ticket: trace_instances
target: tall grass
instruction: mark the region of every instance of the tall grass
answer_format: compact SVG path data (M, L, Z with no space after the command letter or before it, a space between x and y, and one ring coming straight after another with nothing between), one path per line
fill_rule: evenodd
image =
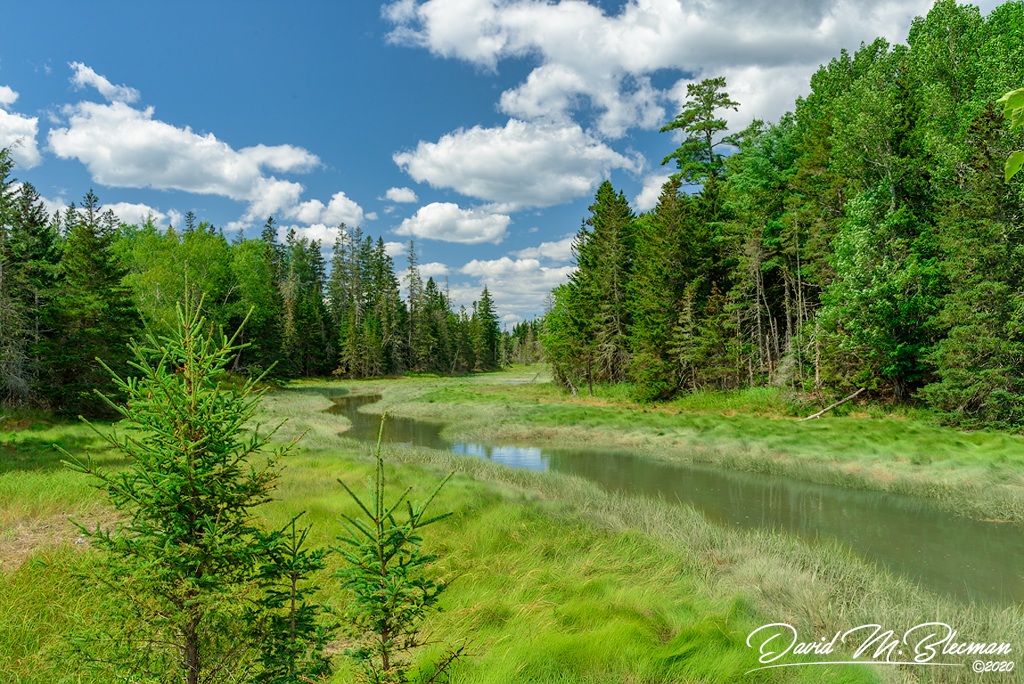
M595 446L627 448L646 457L676 464L711 464L758 473L784 475L816 483L928 497L947 510L967 517L1024 523L1024 436L988 431L968 433L906 416L856 411L846 416L827 415L815 421L797 421L784 415L804 413L778 388L759 388L733 393L709 392L686 396L666 405L642 406L613 395L569 397L550 384L507 385L495 374L486 383L483 378L470 382L458 379L425 384L381 381L373 384L349 383L350 389L383 391L382 407L394 415L450 421L444 434L452 440L568 447Z
M440 472L458 471L434 505L456 515L425 531L424 549L441 554L435 572L453 582L443 598L444 612L431 617L426 628L441 642L470 642L470 655L453 670L452 682L929 682L978 681L971 670L848 666L770 670L744 674L760 664L744 641L752 629L769 622L789 622L808 638L830 637L837 631L876 621L899 632L922 621L941 620L959 629L962 640L1024 642L1024 611L1018 606L1002 609L939 598L862 560L834 543L812 543L771 531L738 531L711 524L692 508L655 500L612 494L585 480L559 474L514 470L481 459L416 448L386 447L389 488L413 487L413 497L425 495ZM260 508L268 526L282 526L296 514L306 510L314 546L332 543L341 513L355 513L337 478L358 491L372 474L370 447L345 438L346 419L322 412L333 396L352 388L383 389L389 403L443 418L450 409L475 431L490 419L501 429L531 427L520 421L530 402L489 390L505 376L453 380L415 379L407 383L309 383L267 396L260 419L266 428L289 418L276 437L283 440L305 432L299 451L285 460L276 500ZM102 605L103 597L81 588L74 575L88 570L94 554L70 537L44 542L15 570L0 571L0 682L79 682L62 659L68 635ZM36 469L0 474L0 526L17 518L49 515L63 506L80 514L104 510L94 491L81 485L70 475L42 464ZM325 577L318 599L336 606L348 600L335 581ZM448 387L451 395L478 389L488 399L428 403ZM612 420L601 414L596 431L618 440ZM350 681L344 659L339 656L335 682ZM514 393L544 392L543 386L505 385ZM426 661L442 647L438 642L416 655ZM984 681L1011 682L1014 676L992 674ZM589 412L601 406L583 405L569 408Z

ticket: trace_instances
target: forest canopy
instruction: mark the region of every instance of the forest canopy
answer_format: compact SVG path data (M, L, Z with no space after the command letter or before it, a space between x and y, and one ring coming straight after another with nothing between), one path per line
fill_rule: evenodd
M1006 2L983 18L978 8L943 0L912 24L905 46L880 39L835 57L811 76L810 93L774 123L756 120L744 130L729 132L724 114L744 106L730 97L725 77L709 78L688 87L688 102L668 126L683 142L663 160L676 168L653 210L638 215L608 181L601 185L574 241L575 273L552 292L546 317L501 331L494 301L486 286L471 308L454 308L445 283L421 277L413 243L400 273L381 239L343 225L334 246L280 232L271 216L258 237L229 236L189 213L182 226L124 225L89 191L80 204L50 216L32 185L17 183L9 150L0 151L0 402L87 413L101 406L93 391L117 394L96 358L123 372L129 339L172 322L176 304L188 293L203 300L203 316L232 334L248 316L231 372L257 375L363 377L418 372L453 374L540 360L543 351L557 382L574 392L599 382L630 383L637 398L648 402L690 391L776 385L811 394L822 400L864 387L883 400L923 402L952 423L1024 428L1024 174L1012 174L1024 163L1019 90L1024 82L1024 5Z
M999 97L1024 84L1024 4L1005 3L983 19L978 8L943 0L912 24L906 45L892 45L880 38L852 53L844 51L812 75L809 95L776 122L755 121L746 129L728 136L723 111L743 105L730 99L724 77L688 86L689 101L667 130L680 129L687 138L664 160L678 166L654 209L637 217L609 182L602 185L573 244L578 270L554 291L543 338L557 381L573 390L593 382L631 382L640 400L662 399L686 391L779 384L826 397L865 387L892 401L920 400L958 424L1024 428L1024 234L1021 178L1005 178L1012 152L1021 148L1021 130L1004 117ZM731 144L734 153L726 157L718 143Z
M412 243L402 284L382 241L343 225L332 250L326 254L322 244L288 232L281 243L274 218L269 218L258 238L227 237L224 232L188 213L184 226L159 229L151 223L125 225L111 212L101 212L99 200L90 190L81 203L49 216L33 185L16 183L9 150L0 150L0 404L36 405L67 412L87 414L105 409L95 390L116 398L117 392L97 358L121 375L127 368L129 339L140 338L146 326L159 332L175 322L176 306L188 295L203 303L203 316L232 335L249 316L238 338L243 345L229 366L231 372L256 376L271 368L271 377L333 376L354 378L416 372L449 374L493 369L513 361L530 362L540 359L537 322L522 322L509 331L500 330L495 304L486 286L470 309L453 307L446 285L421 277Z

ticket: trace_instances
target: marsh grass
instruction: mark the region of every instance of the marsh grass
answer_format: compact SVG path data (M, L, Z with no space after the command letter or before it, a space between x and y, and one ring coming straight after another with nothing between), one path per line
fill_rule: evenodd
M1024 612L1019 605L1007 608L962 604L934 595L867 562L834 543L811 543L773 531L739 531L712 524L691 507L650 499L611 494L588 481L556 473L515 470L480 459L424 449L386 447L390 487L413 486L413 497L424 498L441 473L458 471L436 500L437 509L456 512L452 518L425 531L424 548L442 556L435 567L438 577L452 582L442 601L443 609L424 626L439 641L471 641L469 656L452 671L452 682L977 682L970 669L845 666L769 670L744 674L757 665L757 655L743 643L752 629L770 622L789 622L808 640L864 624L878 623L898 631L934 619L954 625L964 641L1008 641L1016 650L1024 646ZM306 432L297 453L287 456L275 501L259 509L269 527L281 527L300 512L307 511L311 546L327 546L340 531L338 518L355 506L335 481L338 477L360 494L373 472L371 446L345 438L346 418L325 413L331 398L349 391L384 391L386 405L403 409L408 415L458 420L452 430L472 434L530 429L556 442L573 439L544 409L544 385L504 385L507 395L491 389L509 375L445 380L418 378L400 382L346 383L308 382L267 396L259 420L269 427L289 418L277 437L284 441ZM73 577L94 562L88 549L72 540L50 540L14 570L0 572L0 682L78 682L61 658L69 628L102 608L103 597L81 588ZM0 474L0 522L67 509L79 515L103 510L95 490L46 465ZM631 417L659 415L626 408L582 404L552 409L574 411L582 429L603 434L606 441L622 440L621 429L651 440L672 423L633 427ZM318 600L338 606L349 598L325 572ZM439 656L439 642L416 654L423 663ZM990 675L985 682L1015 682L1013 675ZM350 680L342 658L334 682ZM537 407L541 428L524 421ZM772 421L744 412L760 426ZM340 641L331 646L336 654L347 646ZM753 445L759 433L743 437Z
M412 467L397 469L396 486L412 485L423 492L438 472L459 471L437 505L457 512L451 526L427 536L445 559L438 571L457 579L448 592L445 611L427 626L446 637L472 635L478 641L477 656L455 674L454 681L743 681L750 653L743 642L750 629L766 622L786 621L818 639L862 624L879 623L898 631L923 622L941 620L955 626L965 640L1024 642L1021 607L1001 609L938 597L871 564L834 542L810 543L775 531L737 531L711 524L692 508L662 501L611 494L585 480L554 473L514 470L480 459L424 449L392 447L386 451L389 460ZM975 681L971 670L876 668L874 672L764 671L750 675L751 681ZM338 415L304 413L289 429L309 429L311 450L305 454L321 470L331 461L312 453L331 450L331 438L346 421ZM356 444L361 471L348 474L350 487L368 476L370 460L365 446ZM268 408L288 413L289 396L283 392ZM308 394L296 400L310 407Z
M387 409L392 415L449 421L444 436L452 440L576 448L586 445L628 449L650 459L677 464L709 464L757 473L783 475L815 483L928 497L950 512L977 519L998 520L1024 524L1024 440L1022 436L993 431L966 432L936 425L925 412L913 408L895 412L878 404L850 408L850 415L828 415L813 421L797 421L794 417L812 412L779 388L760 388L728 393L711 392L689 395L655 407L639 405L619 394L602 394L604 387L595 387L595 396L569 397L549 383L507 385L498 373L487 377L438 381L431 384L380 381L371 385L350 383L350 390L383 392L383 400L374 410Z

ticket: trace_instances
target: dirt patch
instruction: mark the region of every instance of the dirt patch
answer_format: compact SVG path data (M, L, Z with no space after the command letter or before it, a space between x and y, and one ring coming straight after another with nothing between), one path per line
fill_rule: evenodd
M67 543L84 548L87 542L82 536L80 530L71 522L72 518L90 528L94 528L98 524L105 529L109 529L115 521L114 517L98 515L75 515L61 514L44 518L20 520L0 532L0 571L12 571L20 567L31 554L40 549L58 546Z

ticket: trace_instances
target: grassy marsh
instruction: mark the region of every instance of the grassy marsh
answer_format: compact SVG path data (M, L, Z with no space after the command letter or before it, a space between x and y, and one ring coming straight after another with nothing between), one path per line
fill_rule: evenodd
M743 643L751 630L769 622L787 622L817 639L872 621L898 631L925 621L942 620L957 628L965 640L1011 642L1016 650L1024 645L1024 609L961 604L933 595L866 562L834 543L812 544L771 531L738 531L711 524L690 507L608 493L588 481L559 474L514 470L479 459L416 448L388 447L389 483L424 495L442 472L458 471L436 503L436 510L456 512L448 522L426 529L425 548L443 553L435 572L454 581L427 628L439 641L471 643L470 656L453 671L452 682L677 682L681 681L862 682L976 681L969 668L835 666L745 672L757 666L757 654ZM499 437L527 429L553 442L572 444L586 428L610 443L637 443L653 452L676 420L714 419L715 414L650 412L609 396L565 402L543 385L506 385L505 381L532 376L530 371L450 380L419 378L392 381L299 383L266 397L260 419L267 426L288 419L277 436L284 441L305 432L299 451L286 460L275 500L261 511L271 526L306 510L314 544L329 544L337 532L339 513L356 513L336 482L338 477L360 492L372 468L369 446L344 438L345 418L323 413L333 395L353 390L384 390L385 404L401 414L452 420L452 434ZM66 518L107 521L111 515L85 480L62 470L37 447L37 440L57 440L116 469L116 456L95 448L86 427L41 421L3 434L1 449L26 466L0 471L0 532L7 541L28 538L13 563L0 567L0 682L78 682L61 658L69 634L99 609L103 598L80 587L73 574L87 570L93 554L76 540L73 529L48 522ZM765 418L743 406L764 406L773 400L709 397L701 411L737 411L729 431L752 425L758 439ZM334 582L324 579L320 599L334 605L346 600ZM343 658L334 682L349 681ZM1012 674L986 676L986 681L1015 681ZM575 415L575 428L560 427L558 420ZM437 644L418 655L425 657L442 648ZM984 449L997 449L999 442L981 442Z
M513 373L491 374L441 383L377 381L353 387L383 391L382 407L397 415L450 421L445 435L454 440L541 444L553 447L592 445L627 448L652 459L681 464L708 464L757 473L783 475L822 484L931 498L948 511L976 519L1024 523L1024 437L995 431L965 432L933 424L926 413L909 409L896 414L879 405L841 407L847 412L810 421L795 420L816 410L793 401L777 388L757 388L740 392L695 394L653 407L634 403L622 387L595 387L595 396L567 396L549 383L506 384L511 376L528 380L536 375L534 366Z

